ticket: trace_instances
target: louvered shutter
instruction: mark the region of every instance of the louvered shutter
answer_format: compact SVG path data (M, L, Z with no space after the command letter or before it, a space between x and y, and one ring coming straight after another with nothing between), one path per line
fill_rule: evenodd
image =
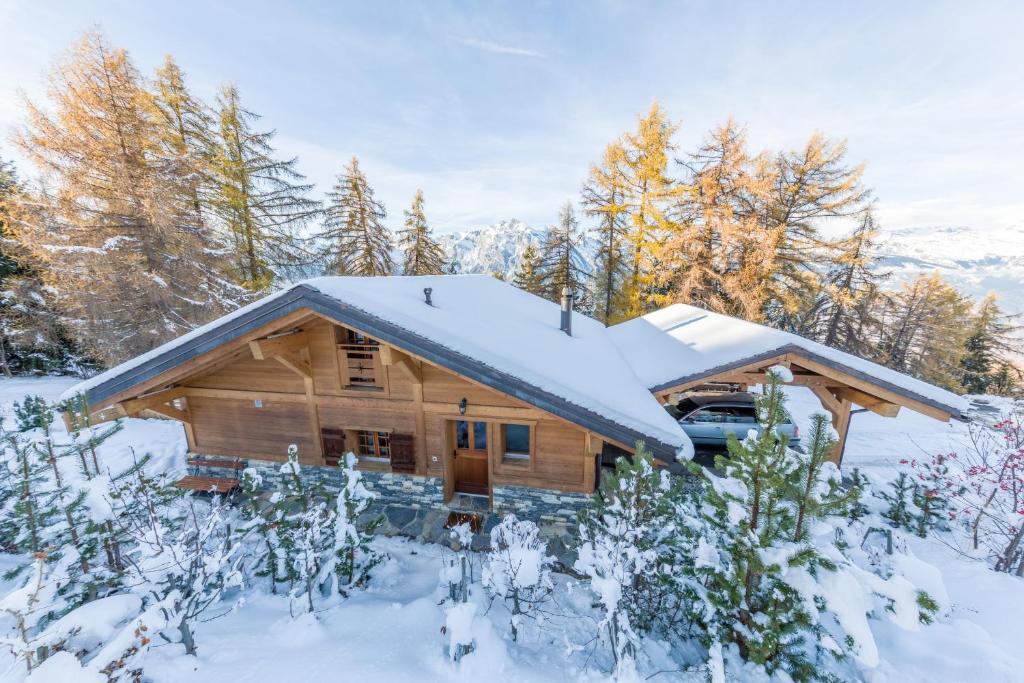
M389 442L391 465L392 471L396 472L411 473L415 472L416 466L415 441L414 436L410 434L405 434L391 433Z

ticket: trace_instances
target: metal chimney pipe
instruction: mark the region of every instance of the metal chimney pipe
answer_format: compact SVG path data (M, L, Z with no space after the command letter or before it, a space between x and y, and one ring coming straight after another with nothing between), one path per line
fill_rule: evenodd
M423 292L425 296L425 300L426 304L432 306L432 288L428 287L423 289Z
M561 314L560 329L568 335L572 337L572 318L573 294L568 286L564 286L561 293Z

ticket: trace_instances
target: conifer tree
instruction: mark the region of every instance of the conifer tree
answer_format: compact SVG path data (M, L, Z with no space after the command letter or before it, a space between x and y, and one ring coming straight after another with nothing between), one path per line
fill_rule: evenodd
M574 295L574 310L586 311L589 306L587 283L588 275L581 265L582 259L580 248L582 237L571 201L567 202L561 210L558 224L548 229L539 251L536 274L541 295L556 303L560 301L563 288L568 288Z
M1000 367L1006 367L1007 361L1019 354L1022 346L1016 334L1021 328L1014 324L1016 317L1003 314L994 294L989 294L976 306L971 318L970 331L964 345L964 354L960 362L960 383L966 392L976 394L985 394L996 381L996 375Z
M212 203L215 190L212 175L212 166L217 150L217 130L215 118L209 107L188 90L183 72L171 56L167 55L162 65L157 69L146 99L150 114L153 118L157 136L171 174L181 185L181 196L188 203L180 209L183 219L201 238L211 241L210 249L222 250L225 246L215 242L213 233L205 229L211 222Z
M424 212L424 200L422 190L417 190L411 208L405 212L405 229L398 232L398 245L404 254L402 273L406 275L438 275L443 273L446 261L446 255L442 247L433 237Z
M698 150L680 162L686 173L684 182L688 190L679 194L676 201L677 218L658 250L659 267L656 278L662 303L684 302L731 315L758 320L771 292L770 282L776 267L774 248L779 233L763 226L756 209L769 199L771 175L767 159L762 155L753 158L746 150L746 133L731 120L712 132Z
M871 355L871 336L878 325L875 315L875 303L882 284L889 275L878 271L877 265L876 242L878 233L870 207L864 214L858 227L846 238L837 242L829 270L824 277L822 291L809 311L804 312L806 320L800 332L829 346L862 356Z
M358 275L369 276L390 275L394 268L392 258L392 235L383 222L386 212L382 203L375 198L373 191L359 166L358 160L355 156L339 177L329 197L323 229L319 235L322 244L320 257L324 264L325 272L338 275Z
M669 122L656 101L645 116L641 118L636 132L627 134L624 139L627 194L626 199L630 220L630 270L625 281L624 292L627 301L625 317L632 318L647 312L653 303L651 299L654 274L654 248L671 224L668 214L668 208L677 189L667 170L669 156L674 148L672 141L677 126Z
M217 153L212 164L212 176L215 186L215 210L228 235L233 253L233 280L253 292L265 289L277 278L287 279L294 275L304 275L313 258L305 248L302 228L320 214L320 203L308 196L313 185L303 183L304 177L296 169L297 159L283 160L276 158L271 142L275 131L259 132L252 129L259 116L242 106L237 88L232 84L221 88L217 98L217 114L219 121L219 137Z
M964 354L968 328L962 323L970 314L970 302L936 273L919 275L915 280L903 284L899 290L886 298L879 310L880 334L877 353L880 362L896 370L951 389L959 390L960 362Z
M190 199L164 153L155 121L147 109L144 82L124 50L110 48L99 34L90 33L77 43L69 60L54 71L50 83L50 108L27 103L27 123L17 136L17 144L42 172L47 190L32 194L31 202L21 206L15 229L22 244L29 245L44 267L45 283L58 293L58 305L74 323L76 335L87 342L100 360L111 363L142 353L233 307L234 290L221 278L204 241L182 225L191 225Z
M542 283L540 274L541 264L540 256L533 244L528 244L524 251L519 265L513 277L512 284L518 288L533 294L541 295L542 289Z
M630 274L630 260L627 251L629 245L630 225L626 197L627 189L625 165L626 152L621 142L614 142L606 148L601 164L592 166L589 177L582 190L582 203L585 213L599 222L590 230L598 242L593 287L594 312L597 318L609 325L622 319L626 303L623 293L624 284Z

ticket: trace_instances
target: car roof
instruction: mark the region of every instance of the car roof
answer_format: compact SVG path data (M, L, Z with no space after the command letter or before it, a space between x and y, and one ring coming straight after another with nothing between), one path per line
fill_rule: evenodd
M704 392L700 393L689 394L681 397L681 401L689 401L698 406L721 405L754 406L755 402L755 397L749 393L745 392Z

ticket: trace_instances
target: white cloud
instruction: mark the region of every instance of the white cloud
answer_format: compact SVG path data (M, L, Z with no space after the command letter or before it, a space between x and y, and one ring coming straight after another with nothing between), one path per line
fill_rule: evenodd
M544 57L544 54L533 50L500 44L495 42L470 38L452 37L452 40L462 45L488 52L501 54L539 58Z

